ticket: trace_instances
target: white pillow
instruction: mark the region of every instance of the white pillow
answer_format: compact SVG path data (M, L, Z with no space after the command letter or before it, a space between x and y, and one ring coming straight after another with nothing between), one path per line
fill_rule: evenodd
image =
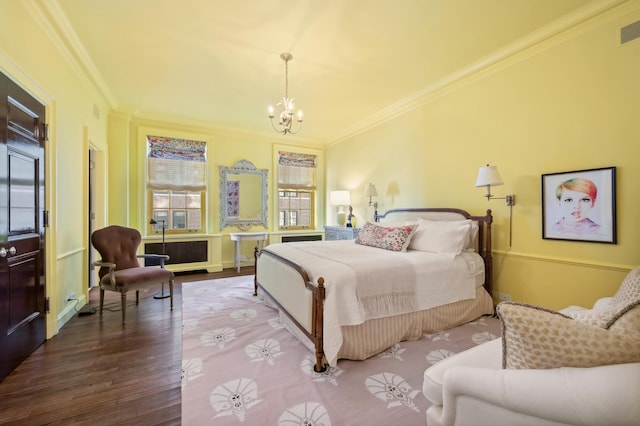
M417 228L418 222L417 224L417 220L409 220L405 221L385 222L375 222L375 224L381 226L386 227L390 227L394 228L397 227L415 225Z
M423 219L418 219L418 226L413 235L408 248L414 250L444 254L445 255L452 258L461 253L468 241L471 230L471 220L453 221L434 221Z
M477 251L476 242L477 244L477 239L479 231L479 225L477 221L471 220L465 220L465 222L470 222L470 230L468 234L468 238L466 240L464 245L463 250L468 251Z

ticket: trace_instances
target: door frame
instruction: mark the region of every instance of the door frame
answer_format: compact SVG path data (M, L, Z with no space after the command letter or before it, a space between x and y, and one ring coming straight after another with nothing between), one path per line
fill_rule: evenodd
M85 190L87 213L85 231L85 241L87 241L86 260L85 265L88 265L86 272L86 281L85 291L86 300L90 300L88 293L91 288L92 283L97 284L97 269L90 267L91 262L97 258L97 252L93 247L90 241L91 234L93 230L102 228L106 226L107 210L106 196L107 192L107 167L106 163L107 153L91 142L88 132L85 132L85 152L87 156L86 167L86 176L85 181L87 186ZM92 156L92 170L89 165L89 161ZM93 219L90 217L93 212L94 216Z

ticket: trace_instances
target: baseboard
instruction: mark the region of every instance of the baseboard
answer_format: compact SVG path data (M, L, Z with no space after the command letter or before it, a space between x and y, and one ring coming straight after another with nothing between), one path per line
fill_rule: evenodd
M75 300L67 301L63 309L59 313L57 318L58 326L59 331L70 319L74 317L77 312L86 304L86 299L84 295Z

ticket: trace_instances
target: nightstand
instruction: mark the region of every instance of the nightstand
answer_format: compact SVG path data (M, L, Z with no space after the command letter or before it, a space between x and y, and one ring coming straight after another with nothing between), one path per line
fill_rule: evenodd
M325 234L325 240L352 240L357 238L360 228L356 228L337 226L324 226Z

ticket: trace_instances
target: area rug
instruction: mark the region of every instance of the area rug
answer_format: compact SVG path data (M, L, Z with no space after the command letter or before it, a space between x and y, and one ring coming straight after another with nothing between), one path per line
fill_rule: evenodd
M324 373L314 373L313 368L315 360L313 354L284 328L276 311L264 305L259 297L253 297L253 275L222 279L183 283L182 288L183 332L182 389L182 425L240 425L424 425L429 404L421 392L424 369L453 354L498 337L500 333L499 319L484 316L475 321L440 333L424 335L420 340L399 343L380 354L363 361L340 360L336 367Z

